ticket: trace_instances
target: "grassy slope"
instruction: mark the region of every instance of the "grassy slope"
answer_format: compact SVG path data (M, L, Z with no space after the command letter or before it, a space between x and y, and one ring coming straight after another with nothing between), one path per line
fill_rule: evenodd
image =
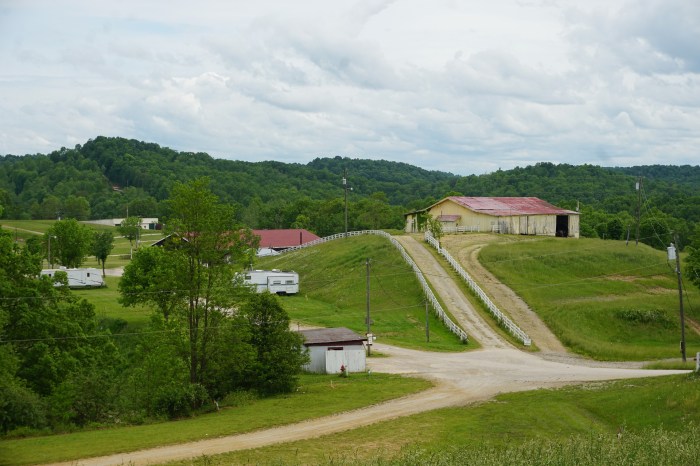
M255 267L265 268L292 269L300 273L300 295L285 297L282 301L293 321L308 325L325 326L344 326L362 334L366 333L366 259L371 258L370 287L370 311L372 323L371 331L377 336L377 341L412 348L446 351L459 351L476 346L473 342L465 346L430 313L430 343L425 342L425 308L423 294L413 272L392 244L384 238L376 236L360 236L336 240L324 244L261 260Z
M332 414L374 404L428 388L431 384L425 380L381 374L373 374L369 376L360 375L344 378L322 375L302 375L299 389L294 394L262 399L185 420L129 427L87 431L70 434L1 441L0 446L0 464L29 464L54 462L141 449L257 430Z
M572 240L552 238L533 241L519 241L485 247L480 256L482 263L526 300L566 345L577 352L600 359L617 359L640 360L679 357L680 328L676 274L667 262L665 253L641 244L625 246L625 242L588 239ZM693 306L686 305L686 315L695 319L699 317L700 292L689 288L686 294ZM686 327L687 348L689 356L700 350L700 335ZM657 317L648 322L642 322L622 313L630 310Z
M700 422L700 378L685 376L668 377L597 383L584 386L552 390L541 390L500 395L495 400L474 406L451 408L428 412L322 438L199 459L193 464L312 464L330 462L344 465L349 459L363 465L368 458L381 457L385 460L407 448L421 448L436 452L452 448L471 448L485 446L514 446L530 440L565 442L573 435L588 436L601 433L612 441L620 428L626 432L662 427L671 431L681 431Z

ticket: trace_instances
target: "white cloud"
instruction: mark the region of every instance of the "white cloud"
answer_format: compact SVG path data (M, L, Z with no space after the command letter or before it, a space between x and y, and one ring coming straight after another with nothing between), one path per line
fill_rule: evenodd
M206 151L220 158L306 162L316 157L338 155L403 161L424 167L463 174L480 173L543 161L619 165L646 163L696 163L700 137L700 54L700 4L693 0L640 0L541 1L495 0L491 2L438 0L429 3L418 0L335 2L312 0L294 3L270 0L255 2L137 2L133 0L111 3L72 0L60 3L34 0L8 2L0 11L0 125L0 154L45 152L101 135L133 137L181 150Z

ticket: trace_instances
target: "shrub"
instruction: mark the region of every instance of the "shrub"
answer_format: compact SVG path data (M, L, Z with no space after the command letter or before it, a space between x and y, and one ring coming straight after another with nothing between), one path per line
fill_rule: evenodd
M670 318L662 311L655 309L651 310L631 309L619 310L615 312L615 316L619 319L634 323L643 324L658 324L667 327L673 324Z

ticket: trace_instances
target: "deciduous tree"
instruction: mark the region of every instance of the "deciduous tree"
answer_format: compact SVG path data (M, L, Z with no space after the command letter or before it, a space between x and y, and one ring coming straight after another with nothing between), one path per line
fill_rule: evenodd
M50 246L51 260L56 259L62 265L69 268L73 268L80 267L91 249L93 238L93 230L89 227L79 223L76 219L59 220L49 229L45 235L45 241L48 250L49 240Z

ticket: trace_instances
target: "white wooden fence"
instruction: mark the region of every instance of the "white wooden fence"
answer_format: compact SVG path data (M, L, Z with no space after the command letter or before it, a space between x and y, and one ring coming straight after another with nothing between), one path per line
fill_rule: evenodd
M477 295L482 301L500 324L512 335L519 340L526 346L531 346L531 338L505 315L498 308L471 277L454 258L450 255L448 251L440 247L438 242L429 231L425 231L425 240L436 249L450 264L453 268L468 285Z
M346 236L375 235L382 236L388 239L399 251L404 259L412 268L418 280L429 303L438 317L451 332L455 334L464 342L468 342L468 336L466 332L452 321L445 312L432 291L421 271L399 242L389 234L380 230L364 230L348 232ZM322 238L297 246L286 249L284 252L296 250L320 244L345 237L345 232Z

